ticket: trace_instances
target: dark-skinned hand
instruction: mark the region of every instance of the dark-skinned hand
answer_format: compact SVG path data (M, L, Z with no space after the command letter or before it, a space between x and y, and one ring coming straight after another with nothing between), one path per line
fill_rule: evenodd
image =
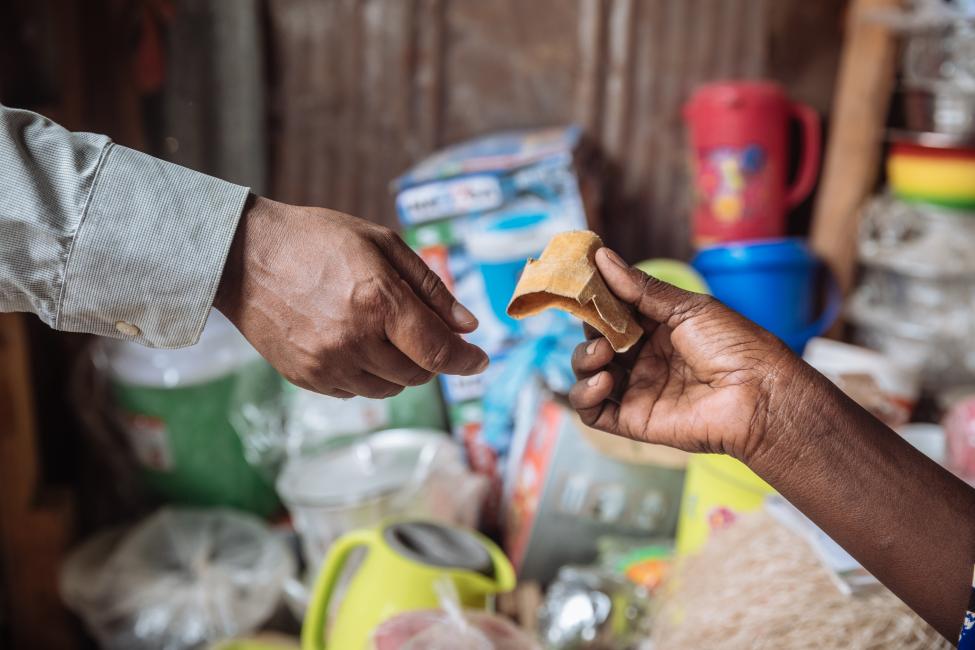
M572 364L579 380L570 393L570 402L587 425L639 441L658 443L693 452L725 453L745 459L761 445L769 423L778 378L798 361L778 339L708 296L687 292L652 278L627 264L605 247L596 253L597 266L610 289L619 299L633 307L646 334L626 355L615 355L607 340L590 330L591 340L576 347Z

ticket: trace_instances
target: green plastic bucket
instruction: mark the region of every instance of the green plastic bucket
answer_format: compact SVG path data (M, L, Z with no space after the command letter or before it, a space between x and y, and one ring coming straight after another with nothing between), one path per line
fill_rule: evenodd
M175 350L150 349L130 343L113 341L103 344L101 358L111 381L116 408L146 484L153 492L169 502L206 506L229 506L267 517L280 506L273 485L254 467L246 461L241 442L229 419L235 392L239 382L265 382L269 390L275 390L281 379L221 314L213 311L199 344L190 348Z

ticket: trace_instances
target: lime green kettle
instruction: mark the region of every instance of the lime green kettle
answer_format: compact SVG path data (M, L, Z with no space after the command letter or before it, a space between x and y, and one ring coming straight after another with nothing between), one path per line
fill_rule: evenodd
M423 520L405 520L386 523L374 528L351 532L336 541L330 549L313 591L302 632L302 650L360 650L366 648L373 630L382 622L402 612L440 607L435 585L444 575L454 583L462 607L484 609L489 595L509 591L515 587L515 572L502 551L492 541L472 531ZM330 603L338 578L351 552L358 547L366 547L366 556L352 578L327 631L326 626Z

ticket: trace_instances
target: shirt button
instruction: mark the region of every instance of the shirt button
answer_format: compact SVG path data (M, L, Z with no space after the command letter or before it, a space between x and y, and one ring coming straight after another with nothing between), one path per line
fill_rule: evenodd
M115 323L116 330L127 337L135 337L141 334L140 328L130 323L123 321L119 321Z

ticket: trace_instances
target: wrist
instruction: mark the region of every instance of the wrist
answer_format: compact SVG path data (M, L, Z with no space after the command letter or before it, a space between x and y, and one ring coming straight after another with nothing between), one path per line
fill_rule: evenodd
M245 249L248 238L248 228L253 225L256 206L263 199L253 194L249 194L243 209L227 254L219 285L212 306L233 321L241 301L242 280L244 273Z
M815 434L815 428L827 415L833 385L799 358L790 355L770 374L766 391L765 418L759 431L752 432L756 440L749 448L746 456L740 459L751 469L771 483L779 472L786 470Z

